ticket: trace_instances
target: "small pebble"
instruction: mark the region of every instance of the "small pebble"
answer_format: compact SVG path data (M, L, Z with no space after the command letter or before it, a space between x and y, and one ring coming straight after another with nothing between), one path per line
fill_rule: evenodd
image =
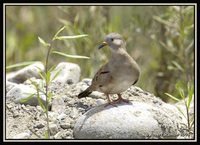
M65 129L69 129L71 127L70 123L66 122L60 124L61 128Z
M58 131L58 129L57 125L52 123L52 124L49 125L50 133L51 135L55 135Z
M40 129L44 127L45 125L41 123L38 124L33 127L36 128Z

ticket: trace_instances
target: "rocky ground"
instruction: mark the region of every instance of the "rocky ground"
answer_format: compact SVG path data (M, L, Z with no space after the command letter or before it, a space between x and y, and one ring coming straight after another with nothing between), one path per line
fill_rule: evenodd
M65 73L60 74L65 75L67 71L68 73L67 77L59 76L57 80L53 81L49 87L49 90L52 92L53 96L51 100L48 115L49 119L50 139L78 139L80 135L76 135L79 133L74 133L77 129L74 128L77 126L81 126L76 121L87 113L85 112L91 112L92 109L95 109L107 102L106 98L103 94L98 92L94 92L85 98L79 99L77 97L78 94L89 86L91 82L91 79L84 79L79 82L80 70L78 66L70 64L66 64L63 70ZM40 84L42 81L38 76L36 71L31 68L28 68L28 72L26 67L19 72L8 75L7 79L6 88L6 105L5 103L6 117L5 123L6 125L6 139L44 139L47 128L46 115L44 111L37 101L37 95L36 99L28 102L20 102L19 99L27 97L27 92L32 91L33 87L30 81L23 78L26 77L27 79L27 72L29 77L34 81ZM148 105L153 107L154 113L153 119L156 121L157 128L160 136L161 133L160 139L164 134L169 133L174 136L171 138L193 138L193 133L190 134L186 131L185 126L184 118L183 118L174 105L167 104L152 94L145 91L137 87L133 86L126 91L121 95L125 98L127 98L131 101L136 102L146 103L144 105L148 104ZM172 131L167 125L163 125L165 119L159 118L159 114L163 114L172 121L170 125L174 125ZM147 120L150 118L144 118L137 114L138 110L135 115L137 117L139 116L139 122L142 122L142 120ZM162 109L161 113L155 114L155 110L159 110L160 108ZM93 126L90 124L89 128L94 128L97 126ZM144 137L145 131L142 138L149 138L145 135ZM43 98L44 99L40 99L45 103L47 101ZM116 99L115 95L111 98ZM80 132L84 134L84 130L80 130L83 132ZM150 134L151 138L156 138L151 135ZM85 131L87 132L87 125ZM63 67L64 64L60 65ZM114 106L110 106L112 107L117 108ZM39 65L43 68L43 66Z
M80 85L75 84L69 85L67 84L61 87L57 83L53 83L50 87L52 92L57 95L52 99L51 106L49 110L49 116L50 126L51 138L58 139L73 139L73 130L75 119L87 111L91 108L97 105L98 102L103 102L105 98L99 99L101 98L95 98L89 97L78 100L77 95L82 89L81 85L84 83L79 83ZM34 139L39 137L34 134L38 135L42 138L44 138L44 134L47 129L46 126L46 116L43 110L40 105L34 106L17 103L14 102L13 99L8 97L6 100L6 138L10 139L15 138L25 138Z

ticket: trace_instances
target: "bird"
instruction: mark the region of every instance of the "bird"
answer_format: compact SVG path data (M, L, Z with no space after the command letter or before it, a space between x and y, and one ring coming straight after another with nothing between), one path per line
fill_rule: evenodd
M107 34L103 42L99 45L98 49L100 49L106 46L108 46L109 47L111 52L111 56L107 63L100 67L100 68L96 73L93 78L91 84L87 89L82 92L78 94L78 98L81 98L86 97L94 91L98 91L103 93L107 96L108 104L115 104L122 101L127 103L130 101L127 99L122 98L122 97L121 93L125 91L130 87L138 82L140 75L140 68L139 66L133 58L127 53L126 48L126 43L120 34L115 32L114 32ZM110 99L110 95L114 95L112 94L117 94L118 98L117 99L113 101Z

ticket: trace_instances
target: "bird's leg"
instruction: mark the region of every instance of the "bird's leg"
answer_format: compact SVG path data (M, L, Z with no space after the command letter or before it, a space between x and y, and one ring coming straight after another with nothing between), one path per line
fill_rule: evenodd
M107 95L106 93L107 100L108 98L108 102L110 105L112 101L111 100L108 93Z
M108 103L104 106L107 107L109 105L114 105L112 106L117 107L115 104L115 102L112 102L109 96L109 94L106 94L106 96L108 100Z
M117 103L121 101L128 103L129 103L129 100L127 99L123 99L121 96L121 94L117 94L118 96L118 98L113 102Z

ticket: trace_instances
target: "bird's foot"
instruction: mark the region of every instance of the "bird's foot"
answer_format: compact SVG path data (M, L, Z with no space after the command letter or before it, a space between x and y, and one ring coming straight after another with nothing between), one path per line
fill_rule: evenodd
M111 105L115 107L117 107L116 103L114 102L116 101L111 102L111 101L107 103L106 103L104 107L108 107L107 106Z
M127 99L124 99L120 97L118 99L114 100L115 103L126 102L124 103L129 103L131 102Z
M113 107L117 107L118 106L114 103L116 102L114 102L110 99L109 94L106 94L108 101L107 105L106 103L104 107L106 107L110 105L115 106Z

